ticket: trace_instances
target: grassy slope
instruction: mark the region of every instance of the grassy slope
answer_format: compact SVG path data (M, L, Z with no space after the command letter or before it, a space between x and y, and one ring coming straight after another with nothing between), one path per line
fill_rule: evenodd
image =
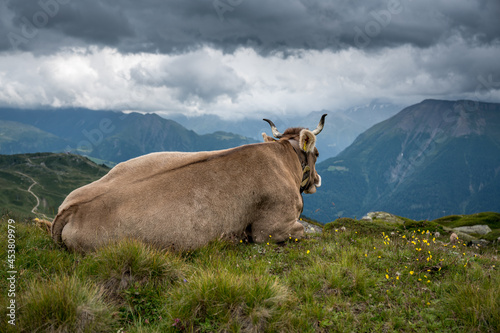
M32 187L32 191L40 198L41 202L37 211L50 217L55 216L58 208L66 196L73 190L100 178L108 172L108 168L96 164L81 156L74 155L47 153L38 153L34 154L8 155L0 155L0 207L7 209L15 215L31 216L31 210L36 204L36 198L26 191L34 182L21 174L29 176L39 183Z
M493 241L500 237L500 213L492 212L484 212L475 214L467 215L456 215L446 216L432 221L435 222L446 227L453 228L465 226L482 225L488 225L492 230L491 232L485 235L474 235L487 240Z
M444 246L445 236L440 239L427 238L424 227L415 224L413 230L397 229L393 226L342 220L327 226L324 234L313 235L302 241L274 244L271 238L269 244L233 244L216 242L194 252L178 254L155 250L134 241L112 246L86 256L67 252L54 245L49 236L33 225L16 221L16 228L17 312L16 330L6 324L7 269L0 270L0 327L7 327L7 331L74 331L79 327L82 331L127 332L167 332L188 331L209 332L232 331L279 332L437 332L497 332L500 326L500 281L498 253L496 248L480 249L469 248L461 244ZM6 259L7 239L7 217L3 217L0 226L0 256Z

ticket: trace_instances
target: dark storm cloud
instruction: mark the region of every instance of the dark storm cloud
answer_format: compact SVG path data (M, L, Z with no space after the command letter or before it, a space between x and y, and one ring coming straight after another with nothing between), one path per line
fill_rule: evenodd
M62 46L75 46L92 44L116 47L123 52L145 52L178 53L205 45L209 45L230 52L240 46L249 46L264 54L277 50L296 49L327 49L338 50L350 47L372 49L408 44L422 48L429 47L457 35L468 43L500 43L500 2L496 0L469 1L393 0L382 1L340 0L335 1L291 0L234 0L160 1L44 0L38 1L12 0L7 3L7 13L0 16L4 32L0 38L0 48L6 50L12 43L7 36L9 32L21 36L26 19L36 26L38 21L40 33L36 38L44 40L19 43L21 49L44 52L57 49ZM46 23L38 13L47 12L49 7Z
M6 36L12 47L27 50L46 52L45 48L56 51L59 47L91 44L115 46L125 38L133 35L133 29L130 25L123 8L110 2L92 1L81 2L65 0L43 0L39 1L9 1L6 8L10 13L10 22L2 18L4 24L9 26Z

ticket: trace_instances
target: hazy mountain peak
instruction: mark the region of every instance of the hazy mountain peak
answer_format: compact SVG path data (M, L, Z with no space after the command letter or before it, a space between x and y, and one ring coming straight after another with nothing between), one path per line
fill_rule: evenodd
M416 219L433 219L448 213L465 214L488 210L500 210L498 195L500 191L500 118L500 104L465 101L450 101L427 100L406 108L392 117L375 125L360 135L354 142L336 157L317 164L317 170L322 175L323 185L314 201L320 203L305 214L318 219L329 219L337 215L360 216L369 211L387 211Z

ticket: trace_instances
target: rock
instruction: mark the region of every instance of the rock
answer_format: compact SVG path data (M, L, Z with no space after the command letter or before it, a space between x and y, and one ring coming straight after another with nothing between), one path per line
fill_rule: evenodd
M458 237L456 233L452 233L450 236L450 243L452 244L457 242L458 241Z
M472 240L467 243L468 248L469 247L473 246L478 247L485 247L491 244L490 243L490 242L486 240L482 239L478 239L480 240Z
M363 216L362 220L369 221L377 220L381 220L385 222L399 224L403 224L404 222L403 220L396 216L392 214L385 212L370 212Z
M493 230L487 225L475 225L473 226L465 226L461 227L453 228L454 231L458 231L463 232L469 234L476 234L485 235Z
M302 224L304 227L305 234L306 233L322 233L322 228L318 226L307 222L302 220L297 221Z

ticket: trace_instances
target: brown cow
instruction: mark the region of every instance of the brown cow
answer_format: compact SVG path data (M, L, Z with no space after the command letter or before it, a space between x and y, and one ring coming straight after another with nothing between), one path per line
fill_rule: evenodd
M290 128L281 134L271 121L264 119L270 124L276 140L263 133L264 143L252 144L220 151L187 153L175 152L151 153L119 164L101 179L73 191L60 206L52 227L52 238L58 243L76 251L89 251L113 241L128 238L138 239L160 247L181 250L196 249L215 239L248 239L255 242L275 241L280 242L290 238L302 238L304 231L303 226L297 221L303 207L302 192L314 193L321 183L321 179L314 169L318 153L315 144L317 135L323 130L325 114L314 131L301 128Z

